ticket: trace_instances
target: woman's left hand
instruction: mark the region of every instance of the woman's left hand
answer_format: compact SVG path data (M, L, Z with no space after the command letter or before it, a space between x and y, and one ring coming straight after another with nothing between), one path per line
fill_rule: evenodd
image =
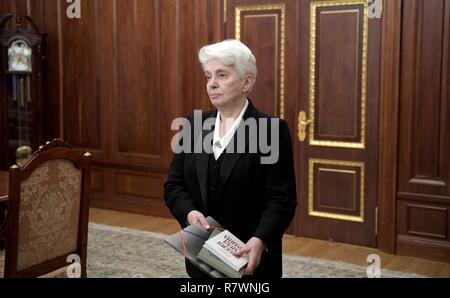
M249 261L246 268L244 275L253 275L256 269L260 263L262 253L266 248L266 247L262 240L256 237L252 237L246 244L244 247L237 251L233 254L237 257L240 257L245 254L249 257Z

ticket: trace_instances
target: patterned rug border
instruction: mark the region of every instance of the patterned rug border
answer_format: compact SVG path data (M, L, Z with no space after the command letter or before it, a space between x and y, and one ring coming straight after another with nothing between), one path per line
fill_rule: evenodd
M89 222L89 228L105 231L138 236L142 237L153 238L163 240L167 239L170 235L159 233L128 228ZM349 263L344 262L325 259L321 258L297 255L287 254L283 254L284 261L297 261L308 262L312 264L317 264L323 266L329 266L342 267L346 268L350 270L365 270L365 267ZM396 277L423 278L427 278L427 276L421 275L414 273L395 271L381 268L381 277L389 277L387 278Z

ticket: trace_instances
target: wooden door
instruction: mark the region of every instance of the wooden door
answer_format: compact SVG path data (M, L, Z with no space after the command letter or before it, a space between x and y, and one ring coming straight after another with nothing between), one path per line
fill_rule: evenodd
M287 119L294 143L299 209L290 232L303 236L369 246L376 246L377 149L379 82L379 57L380 21L367 19L368 2L363 0L341 1L277 1L227 0L224 9L226 38L239 38L254 51L258 64L258 77L254 92L250 96L257 106L265 112ZM311 124L306 127L305 141L300 141L299 115L303 110L306 120L311 120Z
M300 157L299 171L300 199L299 219L300 233L303 236L366 246L376 246L377 192L377 149L379 85L380 20L369 20L367 14L368 2L363 0L353 1L306 1L309 7L303 6L300 17L307 21L301 31L300 52L302 63L299 70L307 79L302 85L299 103L299 110L305 113L298 118L298 153Z

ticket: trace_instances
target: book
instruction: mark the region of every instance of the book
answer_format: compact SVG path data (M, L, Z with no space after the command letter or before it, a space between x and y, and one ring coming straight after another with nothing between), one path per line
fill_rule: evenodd
M234 256L234 253L243 247L245 244L229 231L225 230L212 237L205 242L204 246L207 250L213 254L234 270L237 271L241 270L248 262L248 257L244 255L245 256L238 257Z
M224 274L226 276L232 278L240 278L242 277L245 270L245 268L244 267L237 271L233 269L229 266L223 261L215 255L209 251L206 247L203 246L198 255L197 258L207 264ZM216 230L211 233L210 239L221 233L220 231Z
M205 241L209 239L214 230L205 230L201 225L193 224L195 225L190 225L183 229L179 232L170 236L165 242L181 254L198 268L213 278L225 278L227 276L215 268L201 260L197 257L204 245ZM220 224L211 217L207 217L206 219L211 226L222 228Z

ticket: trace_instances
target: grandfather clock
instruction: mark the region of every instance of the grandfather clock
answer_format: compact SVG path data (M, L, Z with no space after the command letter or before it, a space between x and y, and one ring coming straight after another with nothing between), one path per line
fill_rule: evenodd
M46 93L45 63L46 59L45 47L46 35L39 32L32 19L26 15L25 19L28 23L28 29L24 28L20 17L16 18L15 27L12 21L14 15L8 14L3 16L0 22L0 128L0 169L8 169L12 164L24 164L43 141L43 103Z

